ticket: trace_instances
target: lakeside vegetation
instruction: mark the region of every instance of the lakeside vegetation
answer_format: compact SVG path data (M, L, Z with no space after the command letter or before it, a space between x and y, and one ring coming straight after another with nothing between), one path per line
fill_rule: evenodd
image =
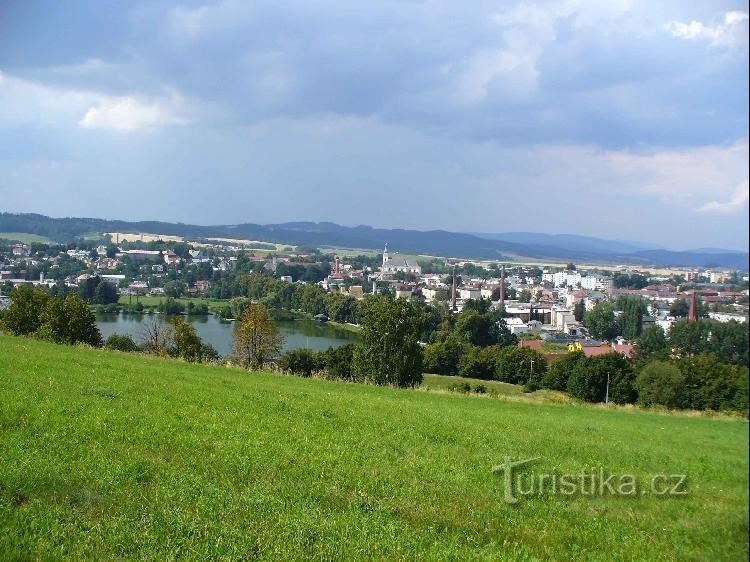
M598 559L604 552L608 558L635 560L701 559L736 560L747 556L748 425L743 422L602 409L578 405L530 404L273 375L53 344L26 338L0 336L0 541L0 552L11 558L275 558L294 559L354 557L456 559ZM642 478L658 473L687 473L690 479L687 498L673 499L649 497L533 497L514 507L504 504L502 482L490 469L505 455L521 458L542 457L543 466L573 473L601 465L614 472L631 472Z

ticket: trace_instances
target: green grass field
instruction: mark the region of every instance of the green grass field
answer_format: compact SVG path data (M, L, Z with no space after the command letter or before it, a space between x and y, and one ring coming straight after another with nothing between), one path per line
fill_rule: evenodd
M46 237L34 234L14 232L0 232L0 239L16 241L26 244L37 243L49 243L53 241Z
M165 302L168 297L164 296L137 296L139 297L123 295L119 297L118 304L136 304L136 302L140 302L145 306L157 306L161 302ZM190 301L194 304L207 304L210 310L215 310L230 305L228 300L201 298L178 298L174 299L186 306Z
M744 560L748 552L748 426L745 421L571 405L534 404L511 400L375 387L195 365L147 357L56 345L0 335L0 559L90 558L95 559L330 559L335 558L549 560ZM542 457L535 468L573 473L601 466L616 474L632 473L643 479L658 473L686 473L689 478L687 498L530 496L511 506L503 501L503 479L490 471L507 454L516 459Z

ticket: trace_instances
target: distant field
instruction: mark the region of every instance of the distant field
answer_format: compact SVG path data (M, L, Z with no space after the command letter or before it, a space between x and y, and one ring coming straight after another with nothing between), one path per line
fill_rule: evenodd
M277 253L288 247L294 250L296 246L292 244L284 244L255 240L224 238L208 238L209 241L215 241L238 245L246 246L246 249L250 250L273 251L266 248L261 248L253 247L254 244L270 244L275 246Z
M134 296L120 295L118 303L121 304L134 304L138 302L142 303L145 306L156 306L161 302L166 301L168 297L164 296ZM230 301L224 300L201 298L177 298L175 300L185 305L189 302L191 302L195 305L204 303L208 305L209 309L213 310L228 305Z
M160 240L167 241L182 242L184 237L149 233L132 233L114 232L104 233L110 235L113 243L121 243L126 240L132 242L141 241L145 243Z
M3 559L302 559L687 560L745 560L748 553L748 426L746 422L568 405L546 405L444 393L393 389L193 365L167 360L50 344L0 335L0 554ZM685 498L556 496L529 497L512 507L504 501L503 479L490 471L507 454L516 459L539 457L539 468L574 473L601 466L615 474L632 473L642 480L659 473L689 475L688 494Z
M340 256L355 257L361 255L372 257L382 255L382 250L363 249L341 248L325 246L319 248L322 253L335 254ZM398 255L400 257L414 261L432 259L443 259L435 256L411 254L407 253L392 252L389 250L391 257Z
M46 237L34 234L14 232L0 232L0 239L12 240L27 244L36 243L49 243L53 241Z

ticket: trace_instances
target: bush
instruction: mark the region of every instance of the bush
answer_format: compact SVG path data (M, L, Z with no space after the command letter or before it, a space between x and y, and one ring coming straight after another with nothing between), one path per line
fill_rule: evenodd
M185 310L185 306L181 303L170 297L165 300L167 301L160 301L157 307L157 310L168 315L173 315L182 314Z
M443 341L438 342L428 345L424 349L424 372L446 375L457 375L459 372L459 364L462 357L468 348L468 344L463 343L455 337L449 337Z
M282 370L289 373L305 377L311 376L317 369L318 362L315 356L316 354L308 349L301 348L290 350L281 355L278 362L278 367Z
M211 344L203 343L202 341L200 348L200 362L207 363L212 362L216 362L221 360L221 356L215 348Z
M635 382L635 387L638 393L638 404L645 406L661 405L670 408L679 408L684 402L684 395L683 390L685 378L679 368L674 364L664 361L653 361L645 366L638 375Z
M35 335L40 338L57 343L68 344L83 343L97 347L101 347L102 343L101 334L96 324L96 319L94 314L86 303L75 293L71 293L64 300L56 297L49 298L45 307L41 312L41 326Z
M459 383L454 383L448 386L448 390L452 392L456 392L465 393L471 392L472 389L470 384L463 382Z
M13 290L10 300L10 304L3 314L3 326L11 333L17 335L29 335L35 333L41 326L42 322L41 315L50 297L44 291L27 286L22 286Z
M678 365L685 379L683 407L695 409L730 410L746 411L748 406L748 367L721 363L715 354L702 354L681 360Z
M352 365L354 349L354 344L346 344L336 347L330 347L324 354L324 367L327 374L333 378L347 380L353 380Z
M139 350L138 346L130 335L121 335L115 333L108 337L103 346L108 349L126 352L135 352Z
M488 391L486 386L482 384L475 384L473 388L474 392L480 394L486 394Z
M192 301L188 301L187 305L185 310L187 315L207 315L209 311L207 303L193 303Z
M547 362L543 354L533 349L526 347L516 347L514 346L501 349L496 358L496 378L501 381L514 384L526 384L532 376L535 380L540 381L546 372L547 368ZM533 374L532 371L532 360L533 362Z
M604 402L607 389L607 378L609 373L609 400L620 404L634 402L636 395L633 385L634 375L632 367L620 354L614 352L584 359L578 362L568 381L568 391L573 397L592 402Z
M563 391L567 390L569 377L577 365L580 360L585 359L585 354L581 351L575 351L568 354L562 358L551 362L541 380L541 387L553 390Z
M495 361L498 351L498 347L492 347L480 348L467 344L466 351L461 357L459 363L459 375L463 377L490 380L494 378L495 372Z
M182 317L177 316L171 319L172 333L172 344L168 350L169 354L175 357L179 357L189 362L200 362L202 358L202 348L203 344L193 325L185 321Z

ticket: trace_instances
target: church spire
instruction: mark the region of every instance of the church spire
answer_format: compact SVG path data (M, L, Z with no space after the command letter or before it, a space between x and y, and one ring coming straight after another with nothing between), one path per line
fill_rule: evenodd
M384 248L383 255L383 265L385 265L388 260L388 254L387 243L386 243Z

